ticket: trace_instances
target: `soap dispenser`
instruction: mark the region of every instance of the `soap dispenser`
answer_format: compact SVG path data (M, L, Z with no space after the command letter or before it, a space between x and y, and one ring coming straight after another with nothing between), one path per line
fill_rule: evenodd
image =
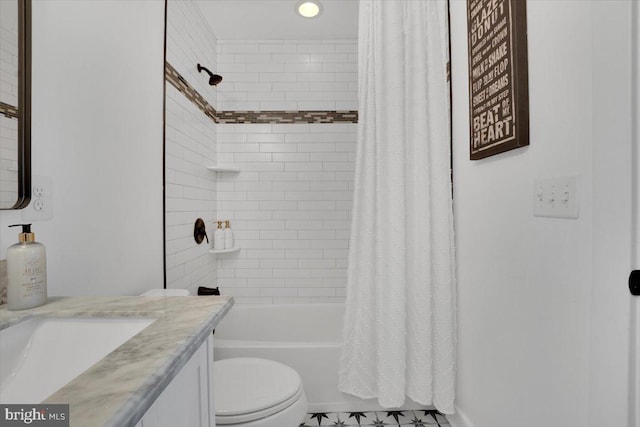
M232 249L234 246L234 236L233 232L230 227L230 220L226 220L225 222L224 237L224 241L225 241L224 245L225 249Z
M21 310L35 307L45 304L47 300L46 257L45 246L35 241L35 234L30 231L31 224L16 224L8 227L22 226L22 231L19 235L19 242L7 248L7 267L8 277L7 290L8 310Z
M221 250L225 249L225 238L224 231L222 228L222 221L217 221L217 228L215 232L214 233L214 249L217 250Z

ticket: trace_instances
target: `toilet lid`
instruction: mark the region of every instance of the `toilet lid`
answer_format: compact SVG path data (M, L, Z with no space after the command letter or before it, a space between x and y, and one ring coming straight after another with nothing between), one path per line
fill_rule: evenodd
M254 358L232 358L214 362L214 393L216 420L222 424L227 424L232 420L237 423L241 418L243 422L266 417L291 405L302 395L302 386L300 378L296 371L286 365L270 360Z

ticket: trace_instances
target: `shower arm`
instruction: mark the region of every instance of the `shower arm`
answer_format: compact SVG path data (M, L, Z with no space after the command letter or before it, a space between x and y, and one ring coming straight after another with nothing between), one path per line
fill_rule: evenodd
M207 68L203 66L199 63L198 62L197 67L198 72L202 72L203 70L208 73L210 77L213 77L214 73L212 72Z
M214 73L207 68L198 63L197 68L198 72L200 72L205 71L209 76L209 84L213 86L217 86L222 80L222 76L219 75Z

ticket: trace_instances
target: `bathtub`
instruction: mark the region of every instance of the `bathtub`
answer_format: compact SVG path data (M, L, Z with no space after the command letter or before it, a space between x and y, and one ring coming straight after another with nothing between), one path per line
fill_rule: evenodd
M309 412L359 412L382 410L375 399L364 400L338 391L338 370L344 308L344 304L314 304L248 305L239 304L234 306L216 328L214 338L214 360L238 357L255 357L275 360L291 367L300 374L309 404ZM407 400L401 409L432 409Z

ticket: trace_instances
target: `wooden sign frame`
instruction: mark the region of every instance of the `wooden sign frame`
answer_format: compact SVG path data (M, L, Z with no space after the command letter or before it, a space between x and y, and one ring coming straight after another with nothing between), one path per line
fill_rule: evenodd
M527 50L526 0L467 0L468 34L470 136L470 160L476 160L517 148L529 145L528 57Z

